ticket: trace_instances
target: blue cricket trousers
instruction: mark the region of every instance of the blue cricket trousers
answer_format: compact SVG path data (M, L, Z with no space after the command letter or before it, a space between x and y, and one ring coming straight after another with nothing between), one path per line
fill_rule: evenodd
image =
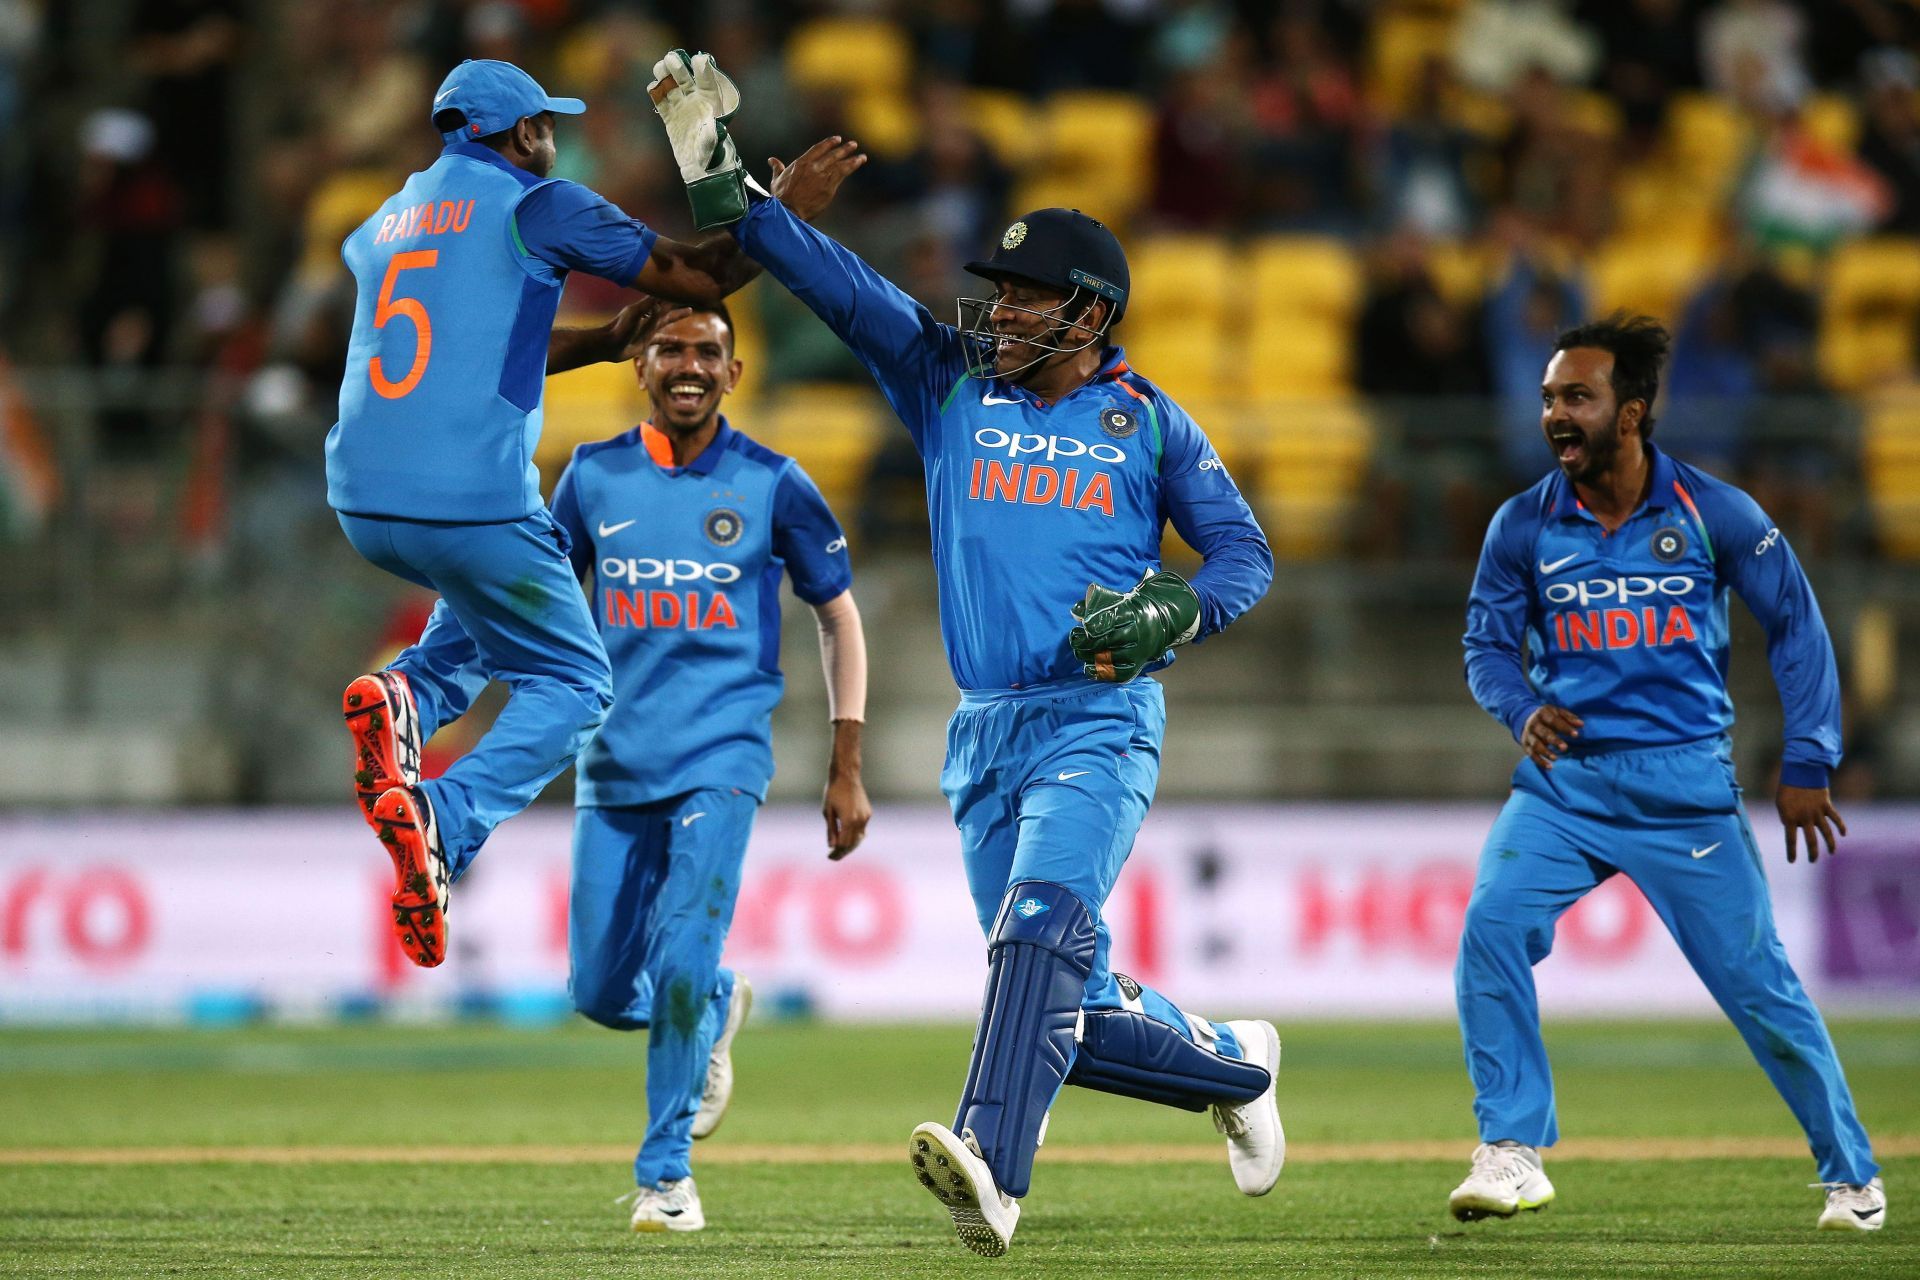
M735 975L719 964L740 888L743 861L759 801L753 794L725 788L696 790L655 804L627 807L580 807L576 814L569 920L570 989L574 1005L586 1017L617 1030L649 1029L646 1080L649 1120L635 1163L636 1185L649 1187L690 1176L691 1127L703 1093L709 1057L726 1019Z
M1456 965L1457 1003L1481 1140L1550 1145L1559 1139L1550 1069L1541 1036L1532 967L1550 954L1558 917L1608 876L1623 872L1639 887L1807 1133L1823 1181L1865 1184L1878 1170L1826 1026L1790 965L1776 931L1759 853L1741 803L1727 738L1714 738L1681 746L1569 756L1547 771L1525 760L1514 774L1514 790L1483 846Z
M568 536L544 509L516 523L464 525L338 516L353 547L375 566L441 594L422 636L390 666L407 676L418 707L423 739L463 713L490 679L509 685L509 701L492 727L443 777L422 783L441 832L453 877L459 878L497 824L522 811L589 741L612 705L612 681L606 653L567 557Z
M1124 985L1109 965L1110 930L1101 916L1156 791L1165 722L1164 689L1148 677L1118 685L1072 682L1020 690L967 691L950 721L941 784L960 834L966 873L982 931L989 936L1008 888L1029 879L1050 882L1071 890L1097 922L1095 955L1082 1007L1088 1010L1129 1008L1170 1026L1191 1042L1196 1039L1193 1021L1167 997L1128 978ZM1222 1024L1200 1021L1218 1040L1208 1047L1230 1057L1244 1057L1235 1035Z

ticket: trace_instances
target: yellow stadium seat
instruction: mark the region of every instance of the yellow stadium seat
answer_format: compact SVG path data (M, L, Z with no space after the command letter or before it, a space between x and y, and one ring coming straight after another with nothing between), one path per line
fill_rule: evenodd
M1920 388L1910 387L1876 396L1868 402L1862 441L1862 461L1869 506L1881 546L1889 554L1908 560L1920 560Z
M913 75L913 50L902 26L882 19L850 17L815 18L795 29L786 47L786 68L790 82L799 90L836 89L857 94L872 91L902 95L909 90Z
M972 89L967 92L966 107L969 123L983 138L1002 164L1015 171L1025 169L1036 159L1041 149L1038 109L1035 103L1017 93L1001 90Z
M1353 328L1363 289L1361 267L1348 247L1338 240L1316 237L1271 237L1255 244L1250 268L1252 313L1248 325L1247 392L1279 396L1318 395L1341 391L1350 386Z
M1596 310L1602 312L1623 309L1652 316L1671 326L1676 324L1687 300L1707 274L1709 262L1699 243L1687 237L1644 236L1618 237L1600 246L1587 263L1587 274Z
M1432 58L1450 60L1455 19L1452 15L1408 9L1389 10L1376 17L1371 24L1368 75L1370 100L1384 105L1394 115L1406 110L1414 98L1423 66Z
M1128 248L1131 290L1126 320L1116 336L1125 345L1131 365L1180 400L1217 395L1228 382L1235 360L1232 352L1235 256L1223 238L1200 235L1167 235L1143 238Z
M857 94L849 104L849 126L864 149L882 158L900 158L911 153L920 141L921 124L919 111L907 97L894 91L870 90Z
M1077 208L1121 228L1146 199L1149 189L1153 114L1148 102L1131 94L1080 91L1057 94L1046 103L1039 125L1041 152L1032 178L1017 191L1014 201L1020 210L1056 206Z
M1426 265L1436 287L1443 296L1456 305L1470 307L1477 304L1485 295L1493 280L1496 263L1492 250L1482 243L1446 241L1433 244L1427 251Z
M1850 98L1840 94L1826 93L1810 97L1802 108L1801 126L1813 139L1843 154L1852 154L1858 143L1862 127L1858 109Z
M844 521L851 522L873 459L893 418L872 390L839 384L795 384L762 399L756 407L751 423L743 423L749 434L772 449L797 459Z
M1728 100L1701 91L1677 94L1668 106L1666 146L1678 180L1707 200L1716 200L1728 189L1744 164L1754 134L1750 122Z
M345 270L340 253L340 244L396 190L399 181L393 174L377 169L346 169L330 174L310 197L305 211L300 276L308 282L324 281Z
M1319 559L1338 554L1343 548L1371 462L1376 433L1360 402L1346 396L1312 399L1274 399L1251 410L1245 428L1256 452L1249 490L1275 556L1289 560Z
M535 461L545 471L555 472L565 465L578 444L609 438L645 419L650 406L630 363L592 364L547 378L544 396L544 426Z
M1828 265L1819 348L1820 366L1828 381L1841 390L1859 390L1910 374L1915 366L1916 321L1920 319L1920 240L1901 237L1875 237L1847 243L1836 250Z
M1566 114L1568 121L1584 133L1606 138L1616 137L1623 128L1623 115L1617 102L1607 94L1597 91L1572 91L1566 97Z

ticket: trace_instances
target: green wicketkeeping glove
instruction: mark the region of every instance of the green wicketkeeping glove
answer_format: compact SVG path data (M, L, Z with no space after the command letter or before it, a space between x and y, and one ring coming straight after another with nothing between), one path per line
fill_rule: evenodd
M1069 645L1088 676L1099 681L1127 682L1163 655L1167 649L1188 642L1199 632L1201 602L1191 586L1175 572L1152 573L1124 595L1096 584L1089 586L1084 601L1075 604L1070 612L1082 623L1069 633Z
M674 49L656 63L649 93L666 128L675 160L688 191L696 226L703 230L737 221L747 213L745 172L727 125L740 106L739 91L708 54Z

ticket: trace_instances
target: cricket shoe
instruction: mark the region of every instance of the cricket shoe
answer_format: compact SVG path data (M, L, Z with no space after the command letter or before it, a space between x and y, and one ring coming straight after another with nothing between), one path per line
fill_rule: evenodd
M396 886L392 897L393 927L403 950L416 966L435 967L445 959L447 946L447 913L450 896L450 872L431 803L422 789L395 785L382 794L375 803L370 816L377 834L392 859L396 873Z
M1285 1137L1277 1104L1277 1079L1281 1055L1281 1042L1273 1025L1262 1020L1239 1020L1226 1023L1241 1046L1245 1061L1262 1066L1271 1076L1267 1089L1256 1099L1242 1104L1219 1103L1211 1108L1215 1129L1226 1136L1230 1165L1238 1189L1247 1196L1264 1196L1275 1186L1285 1159Z
M1491 1216L1511 1219L1519 1210L1538 1211L1552 1201L1556 1192L1544 1172L1540 1156L1535 1148L1510 1142L1482 1143L1474 1150L1472 1167L1467 1178L1450 1194L1449 1207L1453 1217L1461 1221L1472 1221Z
M735 974L725 1024L712 1049L700 1104L692 1125L692 1139L705 1139L717 1130L730 1102L734 1081L730 1050L734 1036L747 1019L753 1000L751 985L743 975Z
M939 1123L928 1122L916 1127L910 1138L910 1155L918 1180L946 1206L961 1242L980 1256L997 1257L1005 1255L1020 1214L1020 1202L1000 1192L970 1130L962 1137Z
M356 677L343 692L343 715L354 746L355 792L367 821L378 829L372 814L376 801L391 787L417 785L420 780L421 752L419 717L407 678L398 672L384 670Z
M706 1224L703 1211L694 1180L690 1177L666 1182L657 1187L641 1187L631 1194L633 1201L631 1228L636 1233L685 1232L702 1230Z
M1810 1184L1827 1189L1826 1203L1817 1223L1817 1229L1824 1230L1878 1231L1885 1225L1886 1199L1882 1178L1876 1177L1866 1184L1824 1183Z

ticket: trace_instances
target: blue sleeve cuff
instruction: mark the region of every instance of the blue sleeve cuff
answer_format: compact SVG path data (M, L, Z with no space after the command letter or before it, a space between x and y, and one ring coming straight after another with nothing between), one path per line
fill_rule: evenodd
M1532 703L1524 706L1507 720L1510 732L1516 743L1521 742L1526 724L1533 714L1546 704L1543 703Z
M651 257L658 235L651 227L641 227L641 245L625 269L623 277L618 283L631 287L636 277Z
M1830 770L1823 764L1786 761L1782 765L1780 771L1780 784L1805 789L1826 789L1829 785Z

